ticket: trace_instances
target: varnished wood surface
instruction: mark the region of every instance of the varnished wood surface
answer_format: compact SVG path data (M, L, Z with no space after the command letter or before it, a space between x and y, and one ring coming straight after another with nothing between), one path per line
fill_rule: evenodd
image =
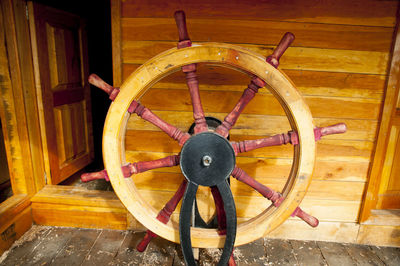
M180 246L160 238L153 239L145 252L139 253L135 247L145 233L140 232L108 230L97 230L39 226L34 226L6 253L0 259L0 265L118 265L184 265ZM345 266L352 265L398 265L400 261L400 248L383 247L315 241L304 241L273 239L266 238L235 248L234 255L237 265L341 265ZM215 265L218 261L221 254L220 249L200 249L199 265Z
M43 149L47 149L46 156L47 184L58 184L91 162L93 158L93 152L91 118L90 87L87 81L88 75L87 43L85 22L77 16L36 3L29 3L29 16L31 25L32 45L36 79L37 100L39 104L42 132L42 138L44 142Z
M400 144L396 146L398 136L400 121L396 107L397 106L400 89L399 81L400 77L400 10L398 10L396 28L393 39L392 50L392 55L388 75L387 87L383 104L376 144L376 149L373 158L371 158L371 168L370 175L361 211L360 220L362 222L366 221L369 217L372 209L399 208L399 196L400 186L395 183L390 185L390 180L396 180L400 171L391 165L398 165L394 160L398 160L400 151ZM387 198L385 194L390 194Z

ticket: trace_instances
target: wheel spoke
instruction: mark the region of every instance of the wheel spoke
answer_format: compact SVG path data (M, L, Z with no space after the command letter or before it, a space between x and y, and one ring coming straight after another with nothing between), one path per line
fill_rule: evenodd
M170 167L174 166L179 165L179 155L172 155L160 159L149 161L143 161L132 163L127 164L121 167L124 177L129 177L134 174L141 173L150 170L165 167ZM81 181L86 182L92 181L98 179L104 179L109 182L109 179L107 171L105 169L97 172L87 173L81 174Z
M183 146L184 143L190 138L190 134L182 132L181 130L166 122L156 115L150 110L139 103L133 100L128 110L129 113L135 113L142 118L147 121L151 123L159 128L172 138L177 141L178 141L179 145Z
M187 185L187 183L186 179L182 181L182 182L178 189L175 193L173 197L172 197L158 214L156 218L157 219L162 222L162 223L167 224L170 219L171 214L174 212L179 202L182 198L186 189ZM149 230L148 229L145 236L142 240L136 247L138 251L143 252L146 248L151 240L158 236L153 232Z
M160 159L148 161L142 161L128 164L127 168L128 168L126 175L130 174L130 175L144 172L149 170L166 167L172 167L178 165L179 165L179 155L172 155Z
M191 98L192 105L193 111L193 115L195 122L195 126L194 130L195 134L209 130L208 128L205 117L201 102L199 91L199 84L197 79L196 70L196 64L191 64L182 67L182 71L186 74L186 78L187 84Z
M253 188L263 196L271 201L275 207L279 207L282 202L283 202L284 198L281 194L266 186L260 183L251 177L243 170L236 166L231 175L238 180L248 185ZM305 212L298 206L292 214L292 216L296 216L298 217L313 227L316 227L319 223L318 219L310 215Z
M253 77L250 83L243 93L236 105L233 109L224 119L221 125L217 127L216 132L224 137L228 137L229 131L234 125L242 112L246 106L254 97L260 88L264 87L266 83L262 80L257 77Z
M194 132L195 134L209 130L208 129L204 114L201 102L199 91L199 85L196 73L197 65L195 64L190 64L182 67L182 71L186 74L186 80L189 90L191 98L193 110L193 116L195 121L195 125ZM177 11L174 15L175 18L179 36L178 49L182 48L191 47L191 42L187 30L185 13L182 11Z
M272 146L276 146L291 143L289 144L296 145L299 143L297 132L292 131L286 132L288 133L279 134L269 137L260 139L252 140L246 140L238 142L231 142L236 154L246 152L260 148ZM325 127L318 127L314 128L314 133L315 141L322 139L320 138L327 135L344 133L348 130L344 123L339 123L337 124Z

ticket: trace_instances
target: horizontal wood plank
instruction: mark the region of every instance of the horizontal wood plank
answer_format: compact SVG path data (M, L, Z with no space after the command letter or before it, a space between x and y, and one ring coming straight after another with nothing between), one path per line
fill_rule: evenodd
M307 196L316 199L344 200L353 201L360 201L365 187L365 182L351 182L339 181L317 180L313 180L307 192ZM142 190L169 191L174 192L182 181L184 176L180 173L145 172L132 176L137 187ZM231 188L234 196L243 196L260 197L260 194L250 187L232 178L231 181ZM256 180L261 183L277 191L282 191L283 188L287 180L286 178L261 178L257 177Z
M31 200L34 203L47 203L67 205L78 206L86 206L104 208L121 208L121 204L118 198L114 192L108 191L93 190L89 190L85 188L72 186L67 186L47 185L34 196Z
M322 222L315 228L311 227L302 221L292 220L286 220L281 226L276 229L270 234L266 237L283 239L306 240L324 241L343 242L354 242L357 237L359 225L355 223L337 222Z
M400 226L393 226L371 225L361 224L359 233L357 239L357 243L366 245L389 246L400 246Z
M248 114L242 114L235 125L230 132L231 136L243 135L266 136L276 134L285 133L291 129L287 119L285 116L268 116ZM334 118L315 118L314 121L315 125L321 127L335 124L343 122L347 125L347 132L343 134L332 135L324 137L324 139L347 140L357 140L374 141L376 135L377 121L369 120ZM186 132L194 121L192 112L156 111L152 111L166 121ZM158 131L159 129L135 115L132 115L128 122L128 129L145 130ZM212 113L206 112L206 116L214 117L222 121L227 113Z
M127 227L126 209L122 208L113 208L107 207L103 208L86 206L80 206L59 204L32 202L32 212L33 220L36 224L54 226L80 227L81 228L99 228L123 230Z
M367 98L381 100L385 86L386 77L381 75L370 75L351 73L328 72L295 70L285 70L285 74L293 81L297 89L305 96L329 96L336 97ZM249 75L232 69L218 66L201 63L202 64L198 64L197 72L200 88L200 90L243 91L247 86L250 80ZM175 72L152 86L156 88L187 89L185 77L181 72ZM134 64L122 64L122 69L123 81L141 65ZM258 93L269 93L268 90L262 89Z
M377 100L371 99L364 99L314 96L304 96L304 100L309 107L314 118L363 119L378 120L381 103ZM151 88L141 99L141 103L151 110L166 111L181 111L190 112L192 108L191 100L189 92L185 90L173 89L165 89ZM209 91L200 91L200 95L204 111L207 113L229 113L234 107L242 94L241 92ZM284 116L285 112L276 98L270 94L258 94L246 107L242 113L247 114Z
M216 42L241 43L271 45L277 45L285 32L291 31L296 37L292 46L299 47L305 47L373 51L378 51L389 52L391 45L391 40L393 33L393 27L377 27L345 25L336 25L309 23L298 23L277 21L231 20L215 18L211 19L194 19L188 18L187 25L192 42ZM122 40L127 41L177 41L178 37L175 19L171 16L170 18L121 18L122 34Z
M239 0L231 1L221 1L217 2L210 0L197 2L187 1L171 1L160 3L159 1L127 0L122 2L122 17L160 17L171 18L176 10L184 10L187 14L187 18L212 18L258 20L274 20L304 22L358 25L381 26L391 27L395 25L395 21L397 4L396 1L358 0L350 2L343 0L328 2L322 2L317 0L276 2L272 1L261 2L254 5ZM296 4L296 8L292 7Z
M10 218L6 223L1 225L0 236L1 234L0 241L0 254L8 250L14 242L22 236L23 236L25 232L29 230L32 226L32 210L30 206L29 206L14 216L8 218Z
M354 162L369 162L373 146L373 142L345 140L337 140L323 139L318 142L316 156L319 160L346 161L352 160ZM163 132L158 131L128 130L125 141L125 149L131 151L145 151L156 152L179 153L181 149L177 142L173 140ZM293 158L293 148L289 145L282 146L266 147L241 154L241 156L263 158ZM253 139L260 138L260 136L231 135L233 141L238 141L248 139Z
M330 161L323 161L317 158L313 175L313 179L337 181L366 181L369 164L368 162L363 162L343 161L339 162L328 160ZM292 159L288 158L264 158L244 157L238 156L236 159L236 164L248 173L255 177L266 178L272 178L276 177L283 178L288 178L292 164ZM126 151L125 156L127 162L149 161L158 159L173 155L173 153L154 152L132 151ZM179 167L167 167L150 170L154 172L175 173L180 173L181 171Z
M296 47L290 47L281 58L280 63L280 68L284 70L306 70L369 74L373 74L386 75L386 71L388 62L389 52L367 51L328 49ZM169 49L176 47L176 42L160 41L134 41L122 40L122 63L142 64L156 55ZM253 45L240 43L240 46L251 50L264 56L269 56L272 52L274 47L266 45Z

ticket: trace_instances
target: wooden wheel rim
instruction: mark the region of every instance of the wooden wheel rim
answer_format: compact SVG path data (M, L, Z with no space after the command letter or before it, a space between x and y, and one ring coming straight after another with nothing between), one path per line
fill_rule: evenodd
M127 110L132 101L139 98L156 82L166 76L179 70L181 66L193 63L206 62L228 66L256 75L267 83L272 89L271 91L279 101L284 109L293 130L298 131L299 144L295 146L293 164L288 180L282 193L286 198L278 208L271 206L255 217L238 225L235 246L246 244L266 235L286 220L300 203L310 183L314 165L315 145L312 117L308 107L301 96L288 77L265 61L265 57L259 55L251 51L233 45L217 43L208 43L204 44L194 44L190 47L182 49L173 48L164 52L149 60L130 75L122 85L118 96L111 105L106 118L103 134L103 157L106 169L113 187L117 195L129 211L137 220L159 236L179 244L179 229L177 223L170 221L166 225L156 219L158 211L144 201L134 183L132 178L124 178L121 167L125 160L124 138L129 114ZM216 229L191 228L192 247L208 248L213 247L223 247L225 237L218 234Z

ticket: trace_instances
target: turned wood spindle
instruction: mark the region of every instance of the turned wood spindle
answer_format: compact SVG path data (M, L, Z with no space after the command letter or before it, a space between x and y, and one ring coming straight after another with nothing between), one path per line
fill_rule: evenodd
M107 181L109 181L109 178L106 170L105 169L97 172L88 173L85 173L81 175L81 181L85 183L88 182L95 180L104 179Z
M82 182L89 182L95 180L104 179L108 182L110 181L109 178L107 171L105 169L97 172L87 173L82 174L81 177ZM125 164L127 165L122 166L121 169L123 173L124 177L126 177L127 178L131 176L130 164Z
M286 32L280 41L278 45L274 50L272 54L266 58L266 61L270 64L276 68L279 66L279 61L281 57L283 54L294 40L295 38L294 34L290 32Z
M174 14L175 19L178 30L179 39L178 48L183 48L192 46L191 45L191 41L188 34L186 23L186 17L184 11L180 10L178 12L177 10Z
M253 188L263 196L271 201L275 207L279 207L282 202L283 202L284 198L281 194L260 183L254 179L249 176L245 171L237 167L236 166L231 175L238 180L248 185ZM318 219L310 215L305 212L299 207L297 207L291 216L297 216L311 226L314 227L318 226L319 222Z
M97 75L95 74L91 74L88 79L89 83L101 89L106 92L109 96L109 99L113 101L114 101L120 90L119 89L112 86L107 83Z
M131 175L134 174L141 173L150 170L158 168L169 167L175 166L179 164L179 155L172 155L160 159L149 161L144 161L132 163L129 164L129 170Z
M224 119L221 125L217 127L216 132L217 133L226 138L229 134L229 131L234 125L242 112L247 105L254 97L260 88L264 87L266 83L262 80L257 77L253 77L250 83L243 93L236 105L233 109Z
M324 136L334 134L341 134L346 132L347 131L347 127L345 123L339 123L337 124L325 127L318 127L314 129L315 140L319 140Z
M179 155L172 155L160 159L149 161L144 161L132 163L127 164L121 167L123 175L127 178L135 174L158 168L175 166L179 164ZM81 179L83 182L87 182L99 179L104 179L109 182L109 179L107 171L105 169L98 172L89 173L85 173L81 175Z
M186 75L187 84L191 98L193 110L193 116L195 121L194 134L198 133L203 132L208 130L208 128L205 117L201 102L197 77L196 72L196 64L191 64L182 67L182 71L187 74Z
M276 146L291 143L289 144L295 145L299 145L298 134L293 131L286 132L288 133L279 134L269 137L260 139L252 140L248 140L237 142L231 142L232 145L236 154L245 152L253 150L260 148L272 146ZM315 141L320 140L322 136L345 133L348 129L344 123L339 123L337 124L325 127L318 127L314 128L314 133Z
M187 86L188 86L191 98L193 110L193 115L195 122L194 134L198 133L203 132L208 130L207 124L205 118L204 113L201 102L199 91L199 86L197 77L196 72L197 67L196 64L190 64L182 67L182 71L186 74ZM189 47L191 46L191 41L188 34L186 23L186 17L184 12L180 10L181 11L176 11L174 15L176 23L178 29L179 39L178 46L177 44L178 49Z
M181 130L164 121L156 115L150 110L139 103L133 100L128 110L129 113L135 113L142 118L147 121L153 124L159 128L172 138L177 141L181 147L190 137L190 134L182 132Z
M162 223L167 224L170 219L171 214L174 212L179 202L182 198L186 189L187 183L186 179L183 181L174 195L167 203L163 208L158 214L156 218L157 219L162 222ZM145 236L142 240L137 246L136 248L139 252L143 252L147 247L150 242L153 238L157 237L157 234L148 229Z

